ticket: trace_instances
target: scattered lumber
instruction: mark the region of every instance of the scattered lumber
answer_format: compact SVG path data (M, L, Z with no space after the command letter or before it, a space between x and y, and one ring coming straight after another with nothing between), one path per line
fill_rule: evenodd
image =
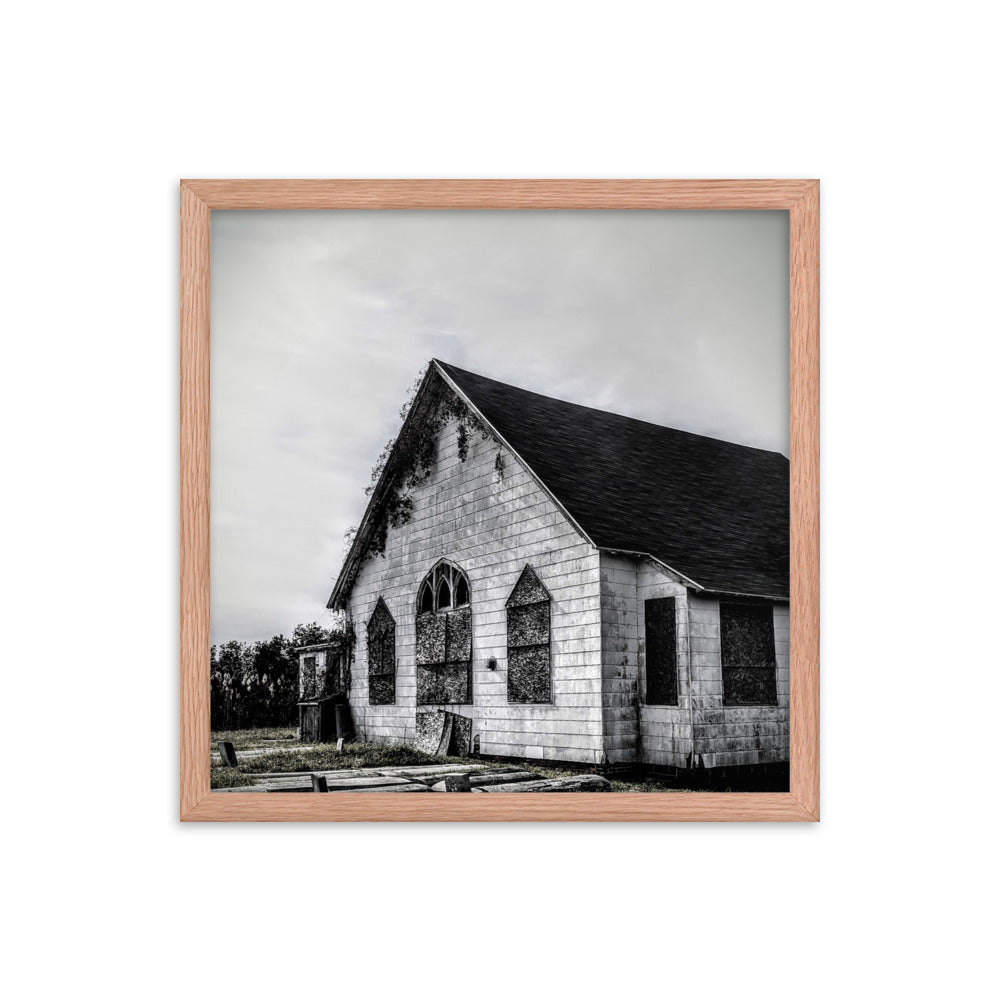
M472 790L486 786L534 780L539 780L539 775L514 768L506 768L493 771L485 771L467 775ZM444 776L431 785L431 790L437 792L447 791L445 784L450 776Z
M336 772L313 773L275 776L259 781L258 785L262 786L271 792L314 792L314 778L324 780L327 792L406 791L426 791L427 787L424 783L397 777L388 777L370 773L362 777L339 777Z
M606 779L596 775L583 775L570 777L512 782L481 786L481 791L488 792L605 792L610 790L612 784Z
M482 770L483 766L479 764L466 765L456 764L442 764L438 765L419 765L391 767L378 769L377 773L389 776L416 777L435 776L439 777L448 774L464 774ZM365 773L373 773L369 771Z
M312 774L322 775L329 779L372 777L379 775L383 772L368 769L347 769L343 770L322 770L298 772L252 772L248 775L254 780L286 779L297 778L308 780Z

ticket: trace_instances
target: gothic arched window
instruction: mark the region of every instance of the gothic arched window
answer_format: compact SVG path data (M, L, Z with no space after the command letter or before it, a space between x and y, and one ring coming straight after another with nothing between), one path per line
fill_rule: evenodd
M380 596L367 625L368 653L368 683L369 705L386 705L395 703L395 676L396 666L395 643L395 622L383 599Z
M441 561L433 567L418 589L416 624L416 658L417 704L470 704L472 700L471 664L472 626L469 582L463 571L452 563Z
M508 660L507 665L507 697L509 703L542 704L551 702L551 662L550 595L531 567L526 564L506 603Z

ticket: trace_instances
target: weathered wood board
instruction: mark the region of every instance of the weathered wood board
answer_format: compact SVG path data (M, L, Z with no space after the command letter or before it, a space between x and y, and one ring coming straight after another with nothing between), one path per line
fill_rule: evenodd
M543 792L606 792L611 790L611 784L607 779L594 775L584 775L584 776L509 783L482 786L481 790L485 792L516 792L520 793Z

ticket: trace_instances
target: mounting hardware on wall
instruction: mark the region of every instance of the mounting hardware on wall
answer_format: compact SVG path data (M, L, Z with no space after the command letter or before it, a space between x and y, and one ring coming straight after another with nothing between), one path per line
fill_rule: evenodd
M487 663L487 668L490 670L496 670L498 665L497 664L497 660L494 658L490 658Z

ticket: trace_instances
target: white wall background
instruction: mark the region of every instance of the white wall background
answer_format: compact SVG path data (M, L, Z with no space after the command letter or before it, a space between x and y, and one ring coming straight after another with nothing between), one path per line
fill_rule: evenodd
M468 994L481 1000L510 995L882 996L981 996L993 983L986 950L995 944L995 723L998 659L990 625L996 614L996 341L995 56L984 4L802 3L640 4L177 3L22 6L6 14L4 53L4 439L5 726L2 777L7 804L6 969L17 995L254 997L341 992L356 997ZM664 176L687 177L821 176L823 191L824 822L814 827L380 827L180 826L177 820L177 180L183 176ZM298 869L326 871L320 892L298 891Z

